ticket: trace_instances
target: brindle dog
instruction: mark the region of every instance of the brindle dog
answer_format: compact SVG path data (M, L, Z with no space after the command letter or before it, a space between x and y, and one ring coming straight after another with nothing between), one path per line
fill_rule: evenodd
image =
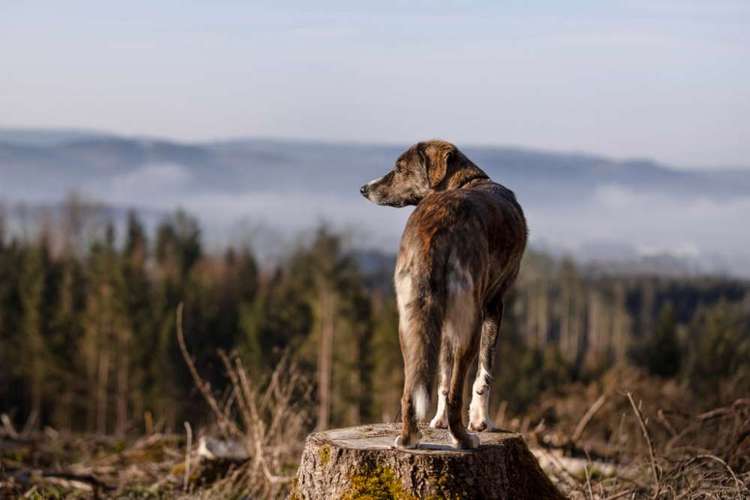
M503 296L516 278L527 241L527 228L524 214L512 191L494 182L451 143L434 140L415 144L399 157L393 171L363 186L360 191L366 198L378 204L399 207L416 204L403 232L394 276L399 314L399 334L405 372L404 388L401 404L403 429L395 444L404 448L417 448L420 437L416 419L424 420L429 409L436 366L439 357L440 376L437 413L430 423L431 427L448 428L456 447L468 449L479 446L478 436L464 429L462 418L464 381L471 364L479 357L477 374L472 390L469 430L480 431L494 427L488 413L492 366L497 337L503 314Z

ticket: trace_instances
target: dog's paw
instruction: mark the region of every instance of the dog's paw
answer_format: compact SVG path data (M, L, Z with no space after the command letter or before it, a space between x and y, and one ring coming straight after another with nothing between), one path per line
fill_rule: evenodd
M403 435L397 436L393 445L397 448L404 449L415 449L418 447L419 441L421 437L421 433L417 432L413 432L405 440Z
M437 415L429 422L429 427L435 429L446 429L448 426L447 415Z
M495 430L495 426L492 420L487 415L488 412L481 402L474 399L471 403L469 411L469 430L478 432Z
M472 419L469 424L468 429L475 432L492 431L496 429L493 421L488 418L478 418L476 419Z

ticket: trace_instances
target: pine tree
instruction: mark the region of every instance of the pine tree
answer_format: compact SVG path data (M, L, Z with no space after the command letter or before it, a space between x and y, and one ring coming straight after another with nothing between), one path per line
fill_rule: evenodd
M39 421L43 418L42 411L42 406L45 400L45 388L48 354L45 344L43 328L43 306L45 287L45 274L47 261L46 242L42 239L39 243L26 250L23 255L21 271L18 284L21 309L21 369L28 388L28 403L29 417L31 421Z
M134 211L130 211L127 216L126 235L122 258L122 292L125 310L131 326L132 334L132 342L129 350L131 354L130 385L131 414L135 417L142 416L147 407L151 406L153 382L147 375L155 370L153 357L155 332L152 284L147 273L148 242L145 230L142 223Z
M59 429L71 429L77 421L76 417L80 412L81 400L76 401L76 394L80 388L80 382L84 377L84 373L80 371L80 362L79 347L83 338L82 317L85 299L85 285L80 263L71 255L66 252L54 266L56 278L54 308L51 315L49 350L52 356L51 367L54 372L54 392L57 396L52 415L52 425Z
M648 370L651 374L666 378L673 377L680 370L682 354L677 335L677 326L674 316L673 308L667 304L662 309L656 324L654 333L644 339L631 349L631 358L634 363Z
M87 295L84 317L84 334L82 352L84 357L89 384L89 392L94 403L89 410L88 415L89 428L104 435L112 426L117 434L123 434L127 425L129 393L130 349L132 330L125 300L125 282L119 257L114 247L115 234L113 225L109 224L106 231L105 241L94 244L89 257L89 291ZM114 425L109 425L113 420L114 415Z
M373 318L374 323L372 344L373 374L372 379L374 398L373 404L376 420L387 422L395 421L400 409L400 401L403 384L403 364L400 350L398 328L398 314L395 299L393 295L378 294L373 297Z

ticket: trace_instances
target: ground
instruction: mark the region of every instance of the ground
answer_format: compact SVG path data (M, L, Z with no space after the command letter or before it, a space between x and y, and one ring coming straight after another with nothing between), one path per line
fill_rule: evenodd
M545 395L525 416L496 416L496 423L502 428L521 432L545 471L562 491L573 498L671 498L682 494L687 497L750 498L750 398L736 398L717 408L697 410L680 385L660 382L634 371L612 372L594 383L571 385L554 394ZM190 449L187 475L186 440L183 435L159 433L127 439L61 433L53 430L19 433L8 425L0 426L0 496L38 498L89 498L93 497L144 498L171 498L186 494L207 498L222 498L252 491L255 497L285 497L293 485L294 467L305 435L299 435L300 447L288 452L285 461L208 461L199 457L195 443ZM356 482L363 490L377 489L380 498L395 498L399 488L385 470L374 482L370 479ZM271 449L267 456L277 456Z

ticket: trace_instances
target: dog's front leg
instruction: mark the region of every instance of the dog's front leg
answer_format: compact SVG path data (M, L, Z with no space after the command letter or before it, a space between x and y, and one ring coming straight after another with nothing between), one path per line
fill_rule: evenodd
M487 316L483 323L482 328L478 367L475 380L472 389L472 397L469 410L469 430L476 431L494 430L495 426L489 415L489 400L492 387L492 371L499 328L502 320L503 305L501 301L493 314Z

